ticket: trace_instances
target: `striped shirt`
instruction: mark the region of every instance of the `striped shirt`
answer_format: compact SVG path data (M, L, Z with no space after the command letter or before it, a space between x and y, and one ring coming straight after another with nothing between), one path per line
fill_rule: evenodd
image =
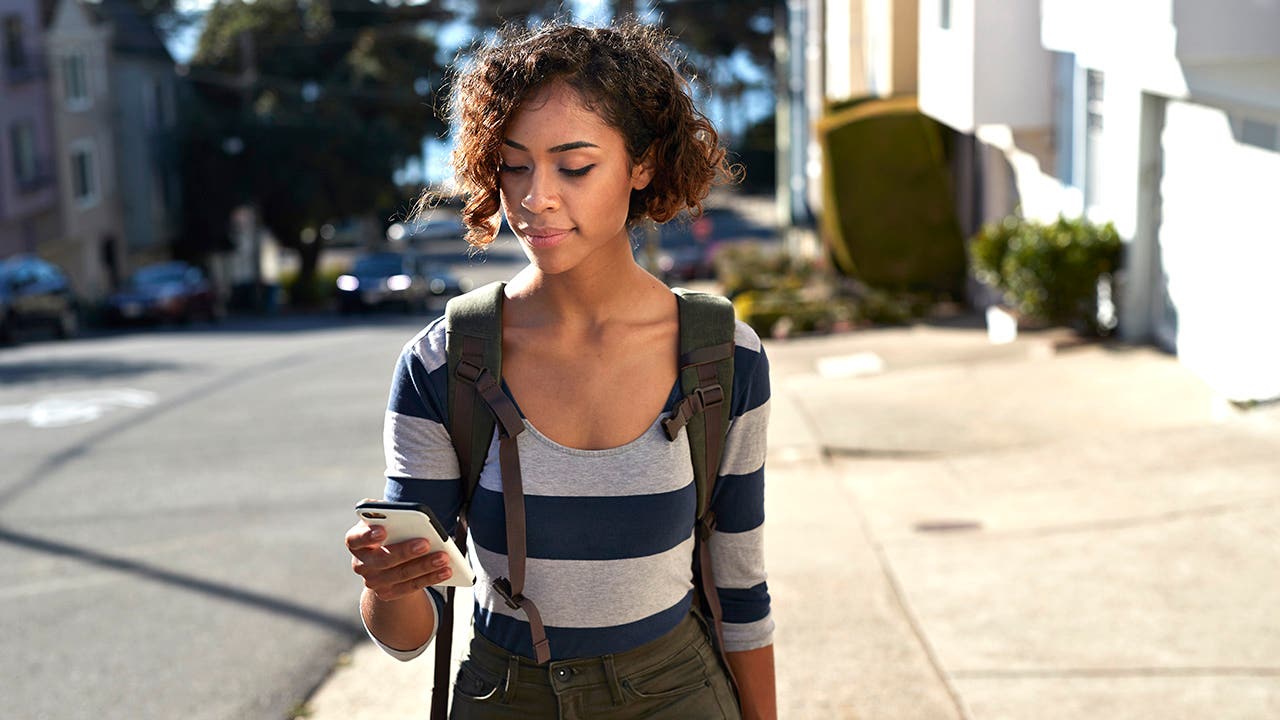
M555 443L527 421L517 440L525 497L528 557L524 592L541 610L553 660L617 653L642 645L672 630L689 611L695 597L694 554L696 495L688 440L682 429L675 442L668 440L660 424L683 395L677 382L661 414L640 437L624 445L604 450L578 450ZM763 505L765 441L770 395L767 359L757 335L740 321L736 326L731 420L711 506L718 523L709 543L723 615L726 651L741 651L770 645L773 630L763 557ZM428 504L452 533L463 497L458 464L448 433L446 332L443 317L431 323L405 346L395 369L384 430L387 499ZM489 585L494 577L508 577L504 509L496 432L469 513L469 559L476 573L474 627L481 636L515 654L533 658L530 629L522 611L510 609ZM397 651L379 643L391 655L407 661L425 650ZM444 607L441 593L428 589L437 618Z

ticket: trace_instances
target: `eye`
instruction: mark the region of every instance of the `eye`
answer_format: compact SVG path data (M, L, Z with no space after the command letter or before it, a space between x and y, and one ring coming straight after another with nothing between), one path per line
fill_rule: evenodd
M504 163L499 163L499 171L503 173L521 173L528 170L527 166L511 166Z
M566 175L572 177L580 177L584 176L595 167L595 163L578 169L561 169L561 172Z

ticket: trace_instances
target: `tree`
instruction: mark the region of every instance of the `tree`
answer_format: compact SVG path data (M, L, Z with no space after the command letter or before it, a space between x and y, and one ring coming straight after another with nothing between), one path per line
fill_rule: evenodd
M189 71L203 115L193 131L200 152L214 155L189 165L193 190L231 184L235 195L256 205L262 221L282 244L300 252L299 288L311 288L324 240L302 230L333 220L395 206L401 198L392 176L411 157L419 153L423 136L444 130L435 110L435 93L442 77L436 33L447 14L434 5L392 6L367 0L230 0L211 7Z

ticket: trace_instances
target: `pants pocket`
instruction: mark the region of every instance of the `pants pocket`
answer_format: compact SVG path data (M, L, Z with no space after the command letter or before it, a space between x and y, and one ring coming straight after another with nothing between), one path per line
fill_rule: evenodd
M492 675L469 660L464 660L461 664L454 685L454 693L457 698L473 702L492 702L499 698L505 682L505 678Z
M623 677L619 683L624 690L641 699L669 699L692 693L710 686L704 662L694 648L689 648L678 653L670 660L648 670Z

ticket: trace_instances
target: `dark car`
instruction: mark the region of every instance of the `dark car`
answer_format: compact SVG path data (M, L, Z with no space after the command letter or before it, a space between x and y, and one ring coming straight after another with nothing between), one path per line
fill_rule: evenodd
M77 333L79 326L77 301L65 273L55 265L35 256L19 255L0 262L0 342L13 342L19 332L35 329L51 331L59 338L71 337Z
M171 261L144 266L131 275L121 290L109 296L104 307L104 317L108 322L117 323L140 322L187 322L198 317L213 322L223 317L223 306L213 285L200 268L182 261Z
M390 306L409 312L427 310L442 302L446 298L459 293L459 282L441 266L426 262L412 254L388 251L370 253L357 257L348 272L336 279L336 294L339 312L347 313Z

